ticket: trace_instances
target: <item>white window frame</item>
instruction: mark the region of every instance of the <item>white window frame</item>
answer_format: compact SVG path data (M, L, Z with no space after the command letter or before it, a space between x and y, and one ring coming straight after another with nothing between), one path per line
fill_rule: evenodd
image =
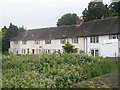
M35 44L40 44L40 40L35 40Z
M40 54L41 53L41 49L36 49L36 54Z
M13 40L14 44L18 44L18 41L14 41Z
M26 49L22 49L22 54L26 54Z
M18 52L17 48L14 48L13 51L13 53L18 54Z
M99 49L90 49L90 53L92 56L99 56ZM95 52L98 51L98 53ZM93 50L93 55L92 53ZM96 55L96 54L97 54L98 55Z
M72 38L72 42L73 44L77 44L78 42L78 38Z
M45 40L45 44L51 44L51 40Z
M27 44L27 41L25 40L21 42L23 43L21 44Z
M119 35L117 34L112 34L114 35L109 35L109 39L118 39L119 37Z
M99 36L93 36L91 37L90 38L90 43L99 43Z
M66 44L66 39L60 39L60 43L62 44Z

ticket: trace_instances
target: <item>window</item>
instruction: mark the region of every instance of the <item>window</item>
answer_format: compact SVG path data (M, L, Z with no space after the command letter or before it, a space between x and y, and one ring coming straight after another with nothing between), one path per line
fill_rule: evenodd
M25 54L26 53L26 49L22 49L22 54Z
M120 41L120 33L118 36L118 40Z
M65 44L66 43L66 39L60 39L61 44Z
M36 49L36 54L40 54L41 53L41 49Z
M14 47L13 52L14 54L18 54L18 50L15 48Z
M18 44L18 41L14 41L14 44Z
M27 44L27 41L22 41L22 44Z
M99 37L97 36L93 36L95 37L90 37L90 42L93 43L99 43Z
M40 44L40 40L35 40L35 44Z
M115 34L117 35L113 34L115 35L109 35L109 39L118 39L119 37L119 35Z
M97 49L91 49L90 51L92 56L99 56L99 50Z
M77 42L78 44L78 38L73 38L72 41L72 43L76 44Z
M51 44L51 40L45 40L45 44Z

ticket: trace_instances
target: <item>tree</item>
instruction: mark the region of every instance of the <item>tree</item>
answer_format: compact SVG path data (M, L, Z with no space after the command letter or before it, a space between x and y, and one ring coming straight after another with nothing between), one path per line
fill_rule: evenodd
M76 23L79 18L77 15L78 14L72 13L74 14L70 13L68 13L64 15L59 19L58 18L57 26L67 25L71 25L76 24Z
M62 46L65 52L68 53L76 53L77 52L77 48L73 48L75 47L69 43L68 41L65 45L66 46Z
M14 25L11 23L10 24L9 28L6 28L6 26L3 27L1 31L2 31L2 52L5 53L3 52L8 52L8 50L10 46L10 40L14 37L18 35L20 33L26 30L22 27L18 27Z
M120 16L120 1L118 2L113 2L109 5L110 15L111 17L116 16Z
M2 43L2 49L3 53L5 51L7 51L7 46L6 41L7 43L6 34L8 29L5 25L1 30L2 34L1 33Z
M109 16L109 9L106 4L105 6L103 3L104 2L91 2L88 4L88 8L84 8L86 9L82 12L84 21L87 22L85 21L90 21L96 19L100 19L105 18Z

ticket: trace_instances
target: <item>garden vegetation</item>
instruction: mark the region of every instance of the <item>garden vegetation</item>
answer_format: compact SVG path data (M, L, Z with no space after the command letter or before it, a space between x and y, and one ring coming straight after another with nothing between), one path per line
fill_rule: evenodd
M84 80L90 79L90 78L98 76L111 72L116 71L118 68L118 62L114 60L106 59L102 57L95 57L77 54L71 54L73 53L67 54L67 53L65 54L50 54L32 55L23 55L19 56L13 55L7 56L3 56L2 61L2 82L3 88L72 88L72 85Z

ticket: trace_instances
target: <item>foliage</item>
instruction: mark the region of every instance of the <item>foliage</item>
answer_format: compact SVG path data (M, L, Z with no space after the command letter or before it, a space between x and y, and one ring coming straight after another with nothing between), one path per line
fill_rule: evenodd
M20 33L26 30L22 27L18 27L14 25L11 23L10 24L9 28L8 28L5 26L3 27L1 31L2 31L2 52L5 53L3 52L8 52L8 48L10 47L10 39L11 39L16 36Z
M62 46L65 52L68 53L76 53L77 52L77 48L74 48L74 46L68 42L64 45L66 46Z
M110 14L111 18L113 16L120 16L120 1L118 2L112 2L109 6Z
M2 34L0 30L0 55L2 51Z
M67 54L50 54L32 55L27 55L17 56L13 55L9 56L3 56L2 65L2 76L3 88L71 88L73 84L75 84L83 80L89 79L90 78L108 73L114 71L118 69L117 64L118 64L117 61L115 61L107 59L100 57L90 57L85 55L73 54L69 54L65 53Z
M59 19L58 18L57 26L67 25L71 25L76 24L76 23L79 18L77 15L78 14L72 13L74 14L70 13L68 13L64 15Z
M86 9L82 12L84 21L87 22L85 21L90 21L96 19L100 19L105 18L109 16L109 9L106 4L105 6L103 3L104 2L91 2L88 4L88 8L84 8Z
M107 4L106 5L102 3L104 2L93 2L91 1L88 5L87 9L86 7L85 10L81 13L83 14L83 18L85 22L88 21L94 20L97 19L102 19L111 17L116 16L120 16L120 1L118 2L112 2L108 7Z

